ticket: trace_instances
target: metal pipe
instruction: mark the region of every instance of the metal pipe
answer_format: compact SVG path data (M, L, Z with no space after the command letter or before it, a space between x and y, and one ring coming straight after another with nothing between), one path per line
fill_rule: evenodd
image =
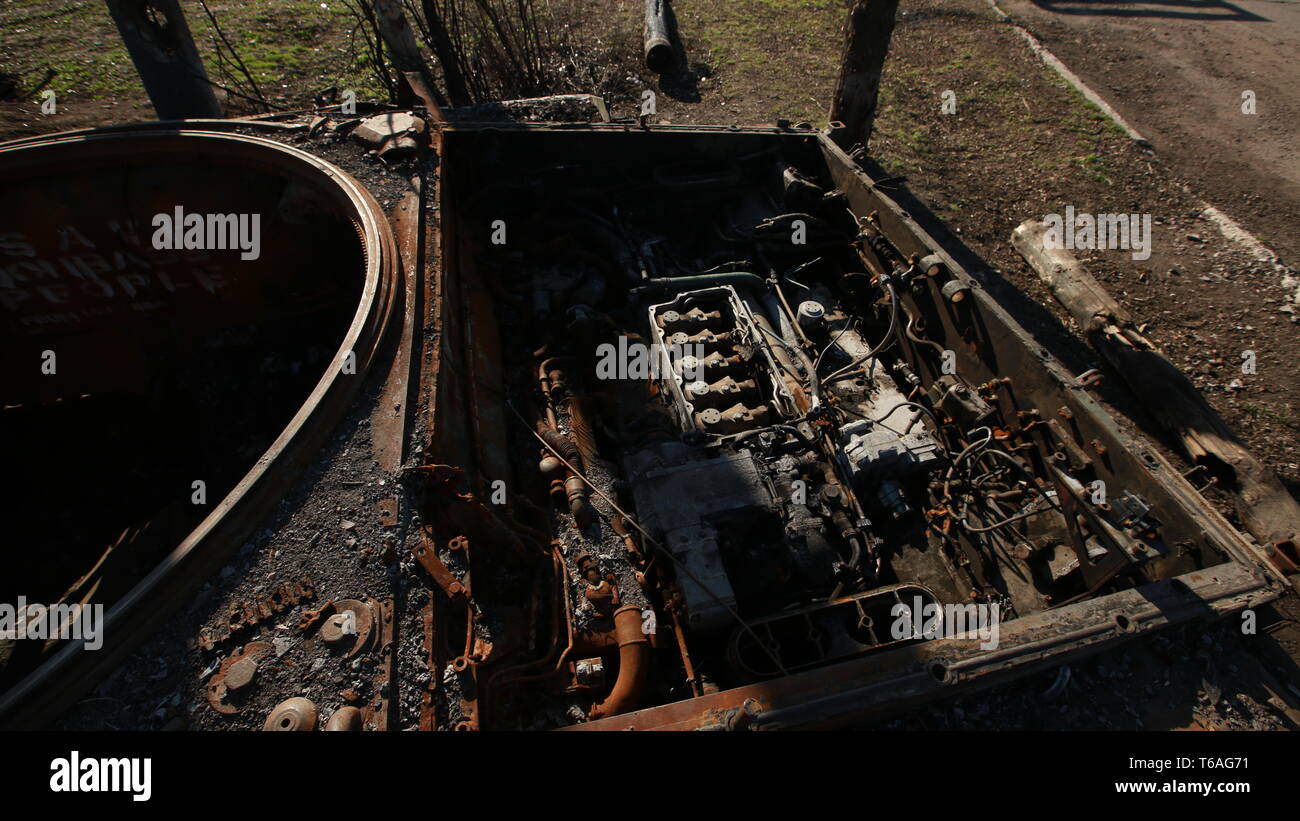
M686 276L644 279L640 287L633 289L634 295L655 294L671 290L691 290L729 284L737 287L754 289L758 293L762 293L767 287L766 281L758 275L751 272L734 271Z
M622 516L616 513L611 520L612 529L622 540L631 560L635 566L639 567L644 564L645 558Z
M638 704L647 681L650 667L650 647L648 638L643 631L641 609L634 605L627 605L614 612L615 632L619 645L620 661L619 673L613 688L605 700L593 706L589 717L594 720L630 711Z
M695 671L688 649L685 633L680 616L675 607L671 607L669 612L685 674L685 678L693 693L697 697L703 693L700 680Z
M778 345L768 346L783 371L782 377L795 400L801 412L805 413L816 410L822 406L823 402L820 389L820 382L813 368L813 362L802 350L791 344L773 330L767 319L751 305L751 312L755 323L759 330L769 335ZM813 397L812 404L809 403L800 383L796 377L797 373L789 353L794 353L803 365L805 372L809 375L810 391Z
M809 411L809 400L800 382L795 376L796 372L793 361L784 345L768 346L781 371L779 375L802 415ZM751 308L755 324L762 332L766 333L778 340L782 339L771 327L766 318L759 313L754 313Z
M566 401L572 438L581 459L581 464L584 469L590 470L595 463L598 453L592 421L589 417L587 405L583 398L578 396L571 396Z
M624 521L642 534L644 541L655 549L655 557L662 555L674 565L679 573L683 574L697 585L720 606L726 610L769 656L783 675L788 673L778 658L758 636L734 608L723 600L685 564L631 517L615 500L593 483L582 477L591 491L605 501L615 513L623 517ZM556 457L561 459L567 469L576 471L572 464L568 462L534 430L534 434ZM528 422L507 399L506 405L515 417L526 427L530 427ZM850 491L849 495L860 515L860 509Z
M674 51L670 37L668 17L669 13L667 0L646 0L645 9L644 43L644 57L647 67L656 72L662 73L672 66L674 56Z
M559 542L551 542L552 562L556 587L552 596L553 605L556 615L552 628L551 648L545 657L500 671L489 680L492 685L516 684L548 678L558 673L574 648L575 644L571 604L568 593L569 579L567 566L559 547ZM556 657L562 627L567 633L567 645ZM542 672L523 675L524 671L531 671L538 668L544 668Z
M797 317L780 287L779 281L774 281L772 287L778 302L772 306L780 318L780 325L783 335L790 341L794 342L792 336L797 335L799 341L806 345L812 344L797 321Z
M827 377L825 381L830 381L840 374L857 368L865 363L870 359L880 353L889 345L895 334L899 310L899 298L896 290L892 283L886 283L885 287L890 299L890 318L888 330L879 344L857 358L852 362Z
M553 383L550 376L549 365L566 357L550 357L539 363L537 376L540 389L546 399L547 422L539 421L536 427L537 432L548 446L561 453L571 462L578 463L582 460L579 448L572 438L559 432L552 393ZM595 520L595 513L590 504L585 483L574 470L569 470L562 486L576 525L580 531L586 531ZM552 491L558 490L552 481Z

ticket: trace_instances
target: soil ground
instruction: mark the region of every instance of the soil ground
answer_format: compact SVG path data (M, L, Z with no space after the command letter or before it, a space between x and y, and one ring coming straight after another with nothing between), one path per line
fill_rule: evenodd
M1031 53L1017 33L982 0L916 0L901 9L885 74L871 156L888 173L906 177L907 184L1007 285L998 295L1029 330L1078 372L1096 365L1095 357L1007 240L1017 223L1071 206L1084 213L1150 213L1155 224L1154 254L1143 262L1120 250L1083 253L1084 262L1132 313L1151 324L1147 333L1187 372L1248 445L1296 492L1300 483L1300 376L1291 364L1297 332L1296 280L1222 236L1201 211L1206 200L1234 216L1292 263L1300 255L1291 231L1300 202L1296 186L1296 65L1284 57L1297 34L1294 3L1085 5L1086 15L1016 0L1003 4L1154 142L1153 152L1135 144ZM781 118L823 125L835 80L844 10L841 0L680 0L674 5L684 52L677 69L660 78L640 67L640 0L553 0L555 23L567 26L593 90L611 99L615 116L633 116L643 87L657 89L660 122L764 124ZM1297 727L1283 700L1300 698L1295 600L1291 597L1262 616L1263 634L1245 638L1232 622L1155 637L1075 667L1063 687L1049 690L1060 672L918 711L889 722L896 727L1188 728ZM36 101L0 103L0 138L150 117L150 109L100 2L35 1L0 4L0 71L30 89L52 67L60 113L43 116ZM285 108L305 106L325 86L367 88L347 37L352 23L337 3L269 3L209 3L271 100ZM214 77L209 31L195 2L184 5ZM1103 396L1143 428L1150 422L1119 390ZM1259 112L1250 120L1231 113L1245 87L1256 92ZM263 560L250 558L224 587L238 588L245 570ZM956 94L956 114L940 112L944 91ZM1255 352L1256 373L1240 372L1245 351ZM162 725L144 714L139 726ZM256 555L276 548L257 542Z
M1229 213L1294 266L1300 258L1300 240L1292 229L1300 216L1300 101L1294 89L1300 74L1294 55L1300 52L1300 3L1289 0L1123 3L1051 2L1047 0L998 0L1003 10L1025 26L1151 141L1157 153L1203 196ZM1254 103L1254 114L1243 108L1246 92Z

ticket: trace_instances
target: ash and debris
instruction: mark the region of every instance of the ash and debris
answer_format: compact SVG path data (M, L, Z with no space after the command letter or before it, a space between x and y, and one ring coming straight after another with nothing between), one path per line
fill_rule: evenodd
M403 559L401 571L408 597L396 627L398 642L395 659L394 678L399 683L396 709L397 729L416 729L419 725L423 693L431 678L426 662L426 655L423 643L424 628L423 610L432 597L431 591L421 586L416 569L410 565L410 559Z
M400 570L395 558L418 540L418 518L403 497L395 527L382 527L378 520L378 501L400 489L397 476L382 470L372 456L370 415L378 399L378 386L371 386L329 440L320 457L267 521L212 580L197 592L193 604L172 619L88 697L57 722L61 729L260 729L270 709L286 698L303 695L317 704L322 724L335 709L351 704L360 705L373 695L374 672L381 659L376 652L349 659L295 627L305 612L331 599L396 598L399 606L398 661L421 648L423 631L408 632L417 597L406 593L422 583ZM269 594L283 580L311 579L317 595L250 628L209 652L195 642L201 628L218 626L233 605ZM260 662L253 682L236 715L220 715L208 704L206 685L222 659L250 641L271 641L275 650Z
M612 629L612 618L594 612L586 596L589 584L580 569L580 559L587 555L597 563L600 580L611 576L619 597L618 606L632 605L645 608L649 603L639 582L623 541L610 524L617 513L605 498L618 499L617 486L620 480L616 467L599 453L596 462L581 466L583 475L602 492L588 492L588 501L598 514L591 526L582 532L568 508L545 501L545 508L551 512L552 532L557 540L568 571L570 604L576 631L603 631ZM541 453L545 447L516 421L509 431L517 453ZM534 379L528 368L512 370L510 382L516 386L515 393L534 390ZM571 437L568 402L556 402L555 413L559 432L566 437ZM522 471L521 481L535 483L538 489L545 490L547 482L536 469Z
M605 630L612 628L612 620L595 613L585 597L589 584L580 571L578 561L585 553L597 561L601 579L612 573L620 597L619 606L633 605L644 608L648 602L637 579L622 539L609 524L617 513L605 498L592 491L588 500L600 515L586 532L580 531L568 510L557 510L555 528L570 575L570 588L576 630L592 629ZM615 485L619 478L615 467L599 456L594 464L584 465L583 475L606 496L616 500ZM561 402L556 414L560 432L569 437L571 428L566 404Z

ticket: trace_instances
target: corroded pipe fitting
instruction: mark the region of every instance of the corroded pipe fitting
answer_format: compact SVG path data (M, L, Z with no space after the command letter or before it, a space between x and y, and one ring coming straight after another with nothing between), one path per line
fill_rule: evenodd
M650 664L650 640L643 631L641 609L633 604L619 608L614 614L615 634L619 645L620 663L618 677L608 697L591 708L590 718L594 720L630 711L638 705L647 682Z

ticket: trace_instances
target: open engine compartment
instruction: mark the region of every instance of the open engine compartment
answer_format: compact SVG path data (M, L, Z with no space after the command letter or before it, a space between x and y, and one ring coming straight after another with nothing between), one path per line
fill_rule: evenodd
M435 683L425 698L422 724L429 729L791 726L848 721L866 711L1035 665L1184 618L1231 610L1272 594L1240 536L1155 452L1133 440L981 288L825 136L798 130L461 128L441 133L440 258L421 379L430 407L419 560L441 590L426 612L426 648Z

